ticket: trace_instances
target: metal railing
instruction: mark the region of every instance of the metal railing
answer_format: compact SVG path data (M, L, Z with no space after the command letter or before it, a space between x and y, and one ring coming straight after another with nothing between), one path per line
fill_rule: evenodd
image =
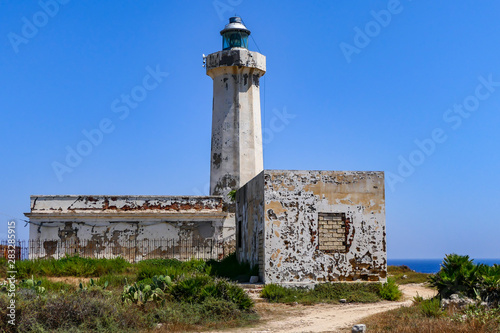
M121 257L131 262L134 262L146 259L165 258L174 258L179 260L200 259L206 260L211 259L219 260L235 251L235 246L227 242L216 241L211 239L188 239L184 240L166 239L150 239L102 242L93 240L89 240L67 239L69 240L39 240L17 241L15 247L15 260L36 259L46 259L51 258L58 259L67 256L77 256L88 258L112 258ZM7 259L9 252L9 245L8 241L4 240L0 242L0 255ZM10 250L11 258L13 252Z

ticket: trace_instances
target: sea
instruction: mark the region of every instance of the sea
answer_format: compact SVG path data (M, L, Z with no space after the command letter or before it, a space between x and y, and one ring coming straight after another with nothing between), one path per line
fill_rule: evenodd
M417 272L424 273L436 273L440 270L440 266L443 260L444 259L388 259L388 265L393 266L397 266L406 265L411 269ZM473 263L477 264L481 263L491 266L494 264L500 264L500 259L482 259L473 259Z

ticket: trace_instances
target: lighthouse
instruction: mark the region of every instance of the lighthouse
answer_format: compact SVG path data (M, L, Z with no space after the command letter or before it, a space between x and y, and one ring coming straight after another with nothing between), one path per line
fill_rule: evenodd
M238 189L263 170L263 157L260 100L260 79L266 72L266 58L262 54L248 50L248 39L250 32L242 22L241 17L231 17L228 23L220 33L222 37L222 50L208 55L206 59L206 72L213 80L212 132L211 151L210 195L222 195L227 201L227 195L230 191Z

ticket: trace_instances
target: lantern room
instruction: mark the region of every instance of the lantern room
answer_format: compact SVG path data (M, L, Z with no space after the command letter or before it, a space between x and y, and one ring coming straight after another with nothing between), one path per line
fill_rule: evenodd
M225 27L220 33L223 38L223 50L228 50L232 48L244 48L248 49L248 37L250 34L250 32L242 22L241 17L231 17L228 24Z

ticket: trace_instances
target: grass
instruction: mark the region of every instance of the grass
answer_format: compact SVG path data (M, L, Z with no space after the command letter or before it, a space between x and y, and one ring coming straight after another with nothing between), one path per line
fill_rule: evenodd
M396 283L400 285L404 284L419 283L428 283L428 279L433 274L421 273L415 272L408 267L403 265L404 266L388 266L388 275L394 278ZM403 278L404 275L407 278Z
M347 302L355 302L364 303L377 302L383 300L380 295L381 283L336 283L332 284L326 283L317 285L313 289L299 288L288 288L273 284L269 284L264 287L261 293L261 297L266 298L269 302L284 303L297 303L307 305L321 303L338 303L340 299L346 299Z

